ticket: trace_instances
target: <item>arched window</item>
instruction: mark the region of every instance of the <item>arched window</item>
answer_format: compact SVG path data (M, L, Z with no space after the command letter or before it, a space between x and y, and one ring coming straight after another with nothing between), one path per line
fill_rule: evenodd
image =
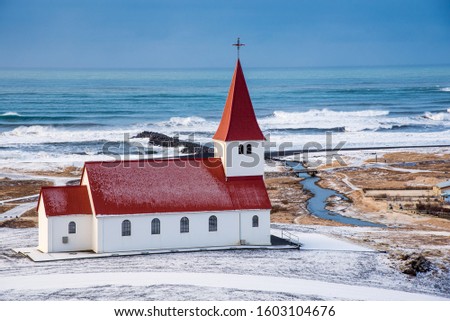
M131 234L131 222L128 220L124 220L122 223L122 236L130 236Z
M152 220L151 225L151 234L160 234L160 220L157 218L156 218Z
M259 225L259 217L256 215L255 214L252 218L252 227L258 227Z
M244 154L244 145L240 144L239 143L238 150L239 155L240 154Z
M183 217L180 221L180 233L189 233L189 219L187 217Z
M72 221L68 224L68 233L71 234L75 234L76 232L76 223Z
M213 215L209 217L209 229L210 233L212 231L217 231L217 217Z
M246 152L247 154L251 154L252 152L252 145L251 144L247 144L246 148Z

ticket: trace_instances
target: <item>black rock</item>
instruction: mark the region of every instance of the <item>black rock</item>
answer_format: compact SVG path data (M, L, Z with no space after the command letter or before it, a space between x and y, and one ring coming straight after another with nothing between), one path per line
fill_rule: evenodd
M183 153L195 154L198 155L211 156L213 152L212 148L190 141L185 141L179 140L179 136L171 137L161 133L148 131L144 131L131 138L149 138L149 144L156 146L178 148L176 147L181 147L180 152Z
M403 273L409 275L416 276L418 272L419 273L423 273L428 272L430 271L432 266L431 262L422 255L420 254L414 254L401 259L405 260L404 264L400 268Z

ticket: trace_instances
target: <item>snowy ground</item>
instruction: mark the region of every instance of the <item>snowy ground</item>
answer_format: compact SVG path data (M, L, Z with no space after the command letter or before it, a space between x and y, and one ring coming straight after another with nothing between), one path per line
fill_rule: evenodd
M8 219L15 218L20 216L29 210L35 207L36 207L36 202L27 202L29 203L25 203L18 205L10 210L0 214L0 222Z
M248 250L160 254L153 255L36 263L15 254L10 248L33 246L37 245L37 229L0 229L0 300L321 300L326 299L349 300L420 300L444 298L450 299L450 293L427 275L406 276L390 265L386 253L351 250L342 251L340 246L332 248L333 238L321 238L315 230L289 224L289 230L299 235L311 247L321 244L322 250Z
M242 291L257 291L279 293L289 293L293 295L298 295L312 297L322 297L332 300L338 299L359 300L398 300L440 300L435 296L420 294L363 286L358 286L295 278L253 275L246 275L215 273L158 272L111 272L107 273L96 272L92 273L52 274L42 275L3 277L0 289L5 290L9 289L38 291L66 289L78 289L111 286L121 286L142 287L167 285L182 286L194 286L232 290L238 289ZM333 290L329 291L330 286Z
M397 170L399 168L390 168L389 164L377 163L368 164L366 159L374 159L376 154L379 160L386 154L390 153L409 152L442 155L450 153L450 148L446 147L430 147L426 148L409 148L387 149L379 148L381 149L367 150L351 150L341 151L332 157L333 154L325 152L310 152L305 159L305 154L300 154L293 156L285 157L282 159L302 161L308 160L311 167L320 167L329 164L331 165L332 161L336 161L342 159L344 162L343 166L356 167L379 167L383 168L388 167L388 169ZM427 171L415 170L406 170L409 172L425 172ZM340 159L336 156L342 157Z
M311 232L302 232L294 229L294 230L289 232L293 235L296 236L302 250L310 250L341 251L373 252L374 250L368 247L359 246L359 245L327 236L322 234ZM282 229L278 229L272 228L271 234L279 237L283 237L282 233Z

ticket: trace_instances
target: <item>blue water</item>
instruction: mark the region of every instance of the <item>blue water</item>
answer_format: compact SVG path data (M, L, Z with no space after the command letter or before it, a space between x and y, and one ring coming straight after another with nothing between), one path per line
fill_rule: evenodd
M19 152L23 159L40 157L44 160L56 156L69 158L74 155L97 155L104 141L121 141L125 132L131 136L143 130L153 130L172 135L178 133L185 136L196 132L195 139L201 142L209 141L219 122L233 72L233 68L210 70L77 70L0 70L0 160L17 159ZM347 141L347 146L372 146L414 143L421 144L450 144L450 66L416 67L267 69L246 68L243 61L244 72L259 122L264 132L277 142L290 141L297 147L311 140L321 141L326 131L336 133L336 139Z
M313 196L307 201L307 210L313 215L323 219L330 220L350 225L374 227L385 227L384 225L362 220L342 215L336 212L326 209L327 203L330 198L334 196L346 201L350 200L347 197L339 193L334 190L320 187L317 183L320 179L319 177L311 176L307 173L299 173L298 176L304 179L300 183L306 191L311 192ZM295 169L305 169L301 164L291 162L287 162L287 165Z

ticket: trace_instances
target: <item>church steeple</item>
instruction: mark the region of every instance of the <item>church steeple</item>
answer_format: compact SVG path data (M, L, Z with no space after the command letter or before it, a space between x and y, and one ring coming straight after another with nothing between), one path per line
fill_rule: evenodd
M221 158L225 173L227 178L234 177L263 176L264 172L264 148L263 144L265 138L257 122L255 114L242 69L239 58L238 58L220 124L213 138L215 147L215 157Z
M227 100L224 109L221 121L217 130L213 138L214 140L229 141L240 141L244 140L248 141L257 140L265 140L264 136L257 122L241 65L240 60L238 59L230 87Z

